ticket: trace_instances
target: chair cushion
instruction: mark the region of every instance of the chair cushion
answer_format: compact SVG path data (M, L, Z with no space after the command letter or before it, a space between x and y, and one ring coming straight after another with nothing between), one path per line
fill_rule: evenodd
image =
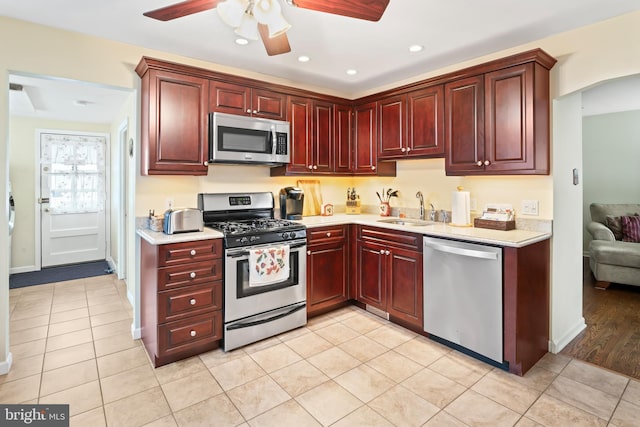
M596 263L623 266L627 267L640 268L640 245L636 243L626 242L610 241L592 240L589 246L589 251L590 255Z
M622 241L627 242L640 243L640 216L635 215L635 216L621 216L622 232Z

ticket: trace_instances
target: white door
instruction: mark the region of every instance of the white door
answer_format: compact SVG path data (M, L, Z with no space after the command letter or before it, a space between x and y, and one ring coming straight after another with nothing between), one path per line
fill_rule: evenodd
M106 224L105 217L105 165L106 139L105 135L95 135L52 133L44 133L40 133L40 155L41 251L41 266L45 267L105 259L106 252L105 231Z

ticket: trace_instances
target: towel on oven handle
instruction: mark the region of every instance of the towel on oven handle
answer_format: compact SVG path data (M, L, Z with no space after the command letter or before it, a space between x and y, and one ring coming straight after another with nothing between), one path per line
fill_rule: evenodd
M249 250L249 286L254 287L268 285L284 281L289 278L290 270L289 264L290 252L290 248L288 244L268 247L258 248Z

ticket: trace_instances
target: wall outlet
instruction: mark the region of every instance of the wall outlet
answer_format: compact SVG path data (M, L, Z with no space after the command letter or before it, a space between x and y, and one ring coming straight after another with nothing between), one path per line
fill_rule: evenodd
M535 215L535 216L539 215L539 201L537 200L523 200L522 203L522 214L527 215Z
M172 198L166 198L165 201L165 208L168 210L172 210L174 206L174 199Z

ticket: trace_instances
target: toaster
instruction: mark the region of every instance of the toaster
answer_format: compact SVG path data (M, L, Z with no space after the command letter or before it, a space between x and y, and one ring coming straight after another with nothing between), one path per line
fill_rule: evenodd
M165 234L170 234L199 231L203 231L203 214L199 209L191 208L180 208L178 209L170 209L165 212L163 230Z

